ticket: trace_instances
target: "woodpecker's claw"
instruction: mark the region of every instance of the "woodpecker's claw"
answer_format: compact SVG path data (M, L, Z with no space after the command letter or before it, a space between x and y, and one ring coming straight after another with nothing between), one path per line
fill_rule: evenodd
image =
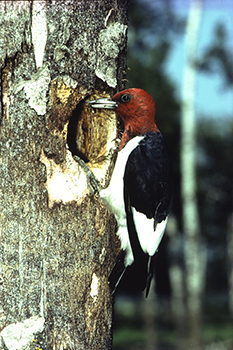
M94 100L90 101L87 101L86 104L90 104L92 108L98 108L109 109L113 110L117 107L117 103L109 98L103 98L101 99Z
M115 149L118 149L120 144L121 140L120 138L115 138L111 141L115 142Z
M88 185L91 191L92 196L96 193L94 192L99 192L99 186L98 181L95 177L93 173L89 168L86 163L85 163L83 159L82 159L78 156L77 155L73 155L73 159L77 162L78 162L81 167L82 167L86 174L87 180Z
M117 154L117 153L119 149L120 141L122 141L118 138L116 138L111 141L115 142L115 146L111 147L109 151L107 157L106 155L106 159L111 160L114 155Z

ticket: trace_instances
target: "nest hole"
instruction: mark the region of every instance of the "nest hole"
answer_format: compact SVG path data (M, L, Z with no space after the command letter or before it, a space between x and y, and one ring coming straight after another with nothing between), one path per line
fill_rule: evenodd
M87 163L89 160L87 156L78 148L77 143L77 138L78 126L86 99L83 99L76 107L71 116L68 126L67 141L68 147L72 154L72 155L76 155L78 156Z

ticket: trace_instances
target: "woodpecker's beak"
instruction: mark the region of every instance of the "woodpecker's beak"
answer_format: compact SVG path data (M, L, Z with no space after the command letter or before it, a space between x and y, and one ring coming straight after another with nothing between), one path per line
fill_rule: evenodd
M94 108L98 108L109 109L113 110L119 105L114 101L113 101L109 98L103 98L101 99L94 100L90 101L88 101L85 103L92 105L90 106Z

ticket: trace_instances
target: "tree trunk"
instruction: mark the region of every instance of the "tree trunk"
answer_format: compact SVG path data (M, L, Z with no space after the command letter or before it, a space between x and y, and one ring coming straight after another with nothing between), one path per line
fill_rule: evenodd
M116 223L96 194L92 195L89 189L84 171L72 158L72 154L79 154L93 170L103 186L107 184L109 169L113 162L107 156L117 134L115 113L109 112L96 113L84 105L85 98L107 96L122 89L126 58L127 0L93 1L89 0L35 1L0 1L0 36L1 102L0 133L0 216L1 220L0 243L0 347L11 349L29 349L33 344L39 349L112 349L112 299L108 285L108 278L119 250L118 240L115 235Z
M171 308L173 316L174 324L176 329L177 335L177 342L176 349L184 349L186 344L184 342L186 330L185 328L186 322L185 304L184 277L182 253L182 247L183 243L181 235L178 229L177 221L175 216L170 215L166 231L166 233L169 237L169 247L168 245L169 253L169 274L171 286Z
M228 223L227 242L228 263L228 275L229 293L229 311L232 322L233 320L233 213L229 216Z
M193 342L189 346L200 347L201 335L201 325L202 313L201 298L203 291L204 284L205 262L204 255L200 240L200 231L198 209L196 194L197 187L196 180L196 154L195 109L194 105L195 97L195 81L196 75L195 58L198 39L198 32L201 15L201 0L192 1L189 17L187 22L186 41L186 60L184 69L183 92L181 120L181 168L183 216L183 226L185 237L185 242L184 247L186 275L185 279L186 283L187 299L187 323L189 327L189 341Z
M158 303L157 296L155 290L155 282L153 278L150 289L150 292L146 300L144 300L143 305L143 313L145 332L145 350L154 350L158 348L158 336L157 332L158 310Z

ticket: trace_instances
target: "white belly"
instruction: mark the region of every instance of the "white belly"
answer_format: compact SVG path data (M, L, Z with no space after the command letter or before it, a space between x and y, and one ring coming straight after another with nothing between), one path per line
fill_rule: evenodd
M126 265L132 264L133 260L133 255L129 239L127 227L125 208L124 204L123 189L123 180L125 169L126 163L128 159L130 153L137 147L139 143L145 136L136 136L128 142L124 148L118 153L116 162L111 179L109 186L107 188L100 191L100 196L106 203L110 211L114 214L118 224L118 229L117 234L121 241L121 248L126 250Z

